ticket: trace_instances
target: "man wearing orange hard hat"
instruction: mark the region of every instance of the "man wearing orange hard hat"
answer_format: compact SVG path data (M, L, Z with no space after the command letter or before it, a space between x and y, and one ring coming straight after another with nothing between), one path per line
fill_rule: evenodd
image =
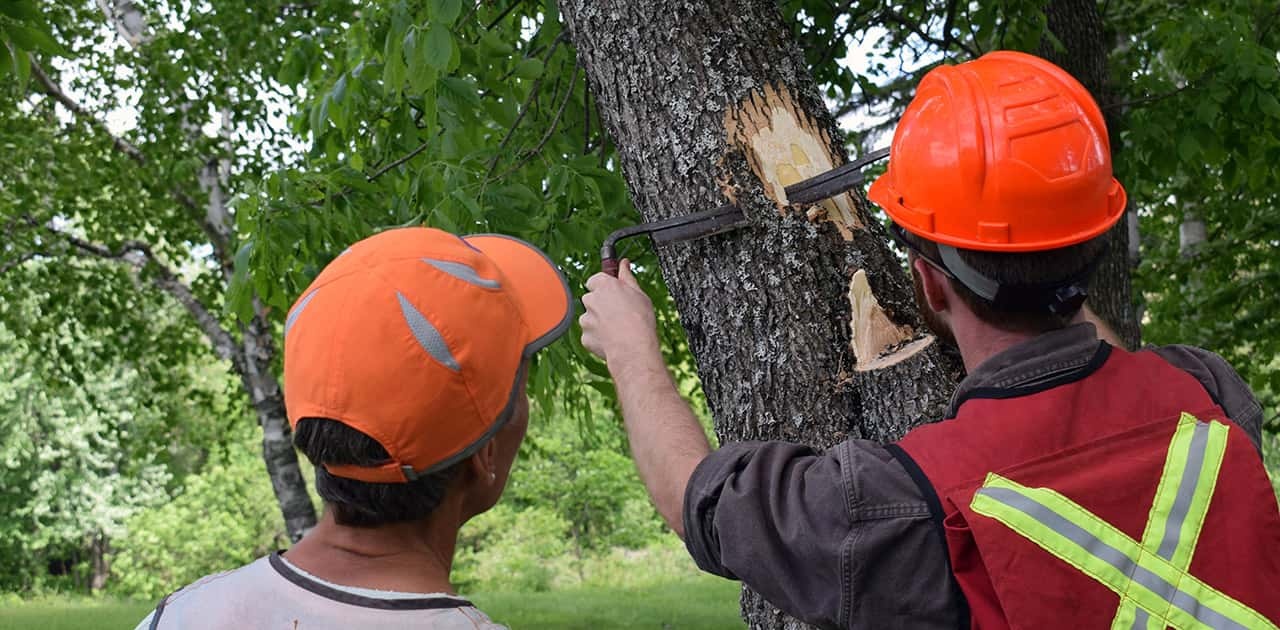
M938 67L925 76L896 129L888 171L870 187L869 197L890 215L893 235L906 245L920 309L933 331L957 346L967 369L942 422L921 426L893 445L851 439L823 453L787 442L735 443L711 452L692 413L676 393L658 351L651 306L626 268L618 277L593 276L582 319L584 345L606 360L616 383L638 469L660 510L703 570L743 581L788 613L828 628L1195 628L1276 629L1280 606L1280 511L1259 454L1262 408L1234 370L1212 352L1182 345L1131 352L1102 341L1082 308L1107 230L1123 216L1126 192L1112 174L1109 143L1101 111L1085 89L1062 69L1021 52L995 52L961 65Z
M428 628L468 630L501 628L454 591L449 579L458 530L468 519L491 508L500 498L529 421L525 387L530 357L565 333L571 323L572 297L561 271L533 245L502 235L456 236L436 229L406 228L383 232L354 244L325 268L291 308L284 325L284 378L286 405L296 445L315 465L316 489L326 506L319 523L289 551L274 553L238 569L202 579L164 598L138 628L302 628L311 630Z

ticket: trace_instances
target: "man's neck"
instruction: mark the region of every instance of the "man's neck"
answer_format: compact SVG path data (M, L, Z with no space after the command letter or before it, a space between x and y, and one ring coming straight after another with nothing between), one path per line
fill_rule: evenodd
M458 529L462 520L457 518L456 507L445 504L423 521L366 528L340 525L335 521L331 510L326 509L318 525L285 554L288 560L303 570L321 579L338 584L380 590L427 593L454 593L449 577Z
M972 320L961 326L953 326L953 330L967 373L972 373L984 362L1012 347L1038 336L1042 333L1010 331L995 327L983 322L970 314ZM1083 313L1078 313L1069 323L1073 324L1086 321Z

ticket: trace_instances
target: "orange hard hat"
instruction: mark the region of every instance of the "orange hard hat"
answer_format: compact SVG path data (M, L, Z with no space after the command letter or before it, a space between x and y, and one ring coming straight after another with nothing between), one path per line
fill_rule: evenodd
M388 230L354 244L320 273L291 309L286 319L284 373L286 406L291 427L305 417L337 420L373 438L389 452L390 460L378 467L324 464L330 474L373 483L404 482L444 468L470 455L508 421L518 400L526 359L562 335L572 322L572 296L560 270L536 246L502 235L457 236L428 227Z
M1025 53L999 51L959 65L937 67L924 77L895 131L887 171L872 184L867 196L883 208L894 222L920 238L964 249L1001 252L1027 252L1067 247L1103 234L1123 215L1127 194L1112 173L1109 142L1103 115L1088 91L1065 71L1049 62Z

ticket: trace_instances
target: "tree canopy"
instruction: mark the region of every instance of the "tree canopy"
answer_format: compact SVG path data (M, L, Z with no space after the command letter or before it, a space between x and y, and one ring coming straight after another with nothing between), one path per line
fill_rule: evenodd
M576 294L598 266L598 247L607 233L637 220L613 148L553 1L389 0L213 0L174 2L11 0L0 4L0 365L10 377L0 391L0 486L25 490L0 494L0 550L86 549L92 535L121 536L126 522L174 496L188 477L217 480L227 470L262 471L216 454L229 443L248 448L230 425L257 422L278 433L269 404L278 394L280 332L289 307L320 269L350 243L382 229L411 225L516 235L543 248L566 270ZM783 0L777 3L855 154L883 145L924 71L1003 47L1065 56L1075 41L1053 28L1058 10L1091 11L1101 25L1094 52L1106 80L1095 89L1113 130L1116 169L1138 217L1134 283L1145 342L1196 344L1221 353L1243 374L1268 408L1268 431L1280 431L1280 294L1272 290L1280 260L1280 9L1270 0L988 2ZM540 356L530 384L541 413L573 423L577 432L538 442L547 466L573 486L575 469L625 451L609 419L613 390L602 365L582 349L575 332ZM659 274L644 273L641 280L656 301L669 362L696 397L695 367ZM566 512L555 522L622 541L628 529ZM653 252L633 242L622 252L652 270ZM13 572L0 578L6 588L31 585ZM602 508L614 513L636 508L621 500Z

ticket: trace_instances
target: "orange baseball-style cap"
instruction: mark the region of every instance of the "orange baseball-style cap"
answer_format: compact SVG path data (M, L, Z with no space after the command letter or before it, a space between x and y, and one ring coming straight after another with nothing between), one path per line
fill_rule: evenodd
M573 316L572 295L564 277L549 257L529 243L503 235L458 236L431 228L401 228L380 233L353 244L322 271L292 307L285 322L285 399L291 428L302 418L325 418L339 421L375 439L391 456L382 466L324 465L332 475L374 483L400 483L443 469L471 455L506 423L516 406L525 360L568 330Z

